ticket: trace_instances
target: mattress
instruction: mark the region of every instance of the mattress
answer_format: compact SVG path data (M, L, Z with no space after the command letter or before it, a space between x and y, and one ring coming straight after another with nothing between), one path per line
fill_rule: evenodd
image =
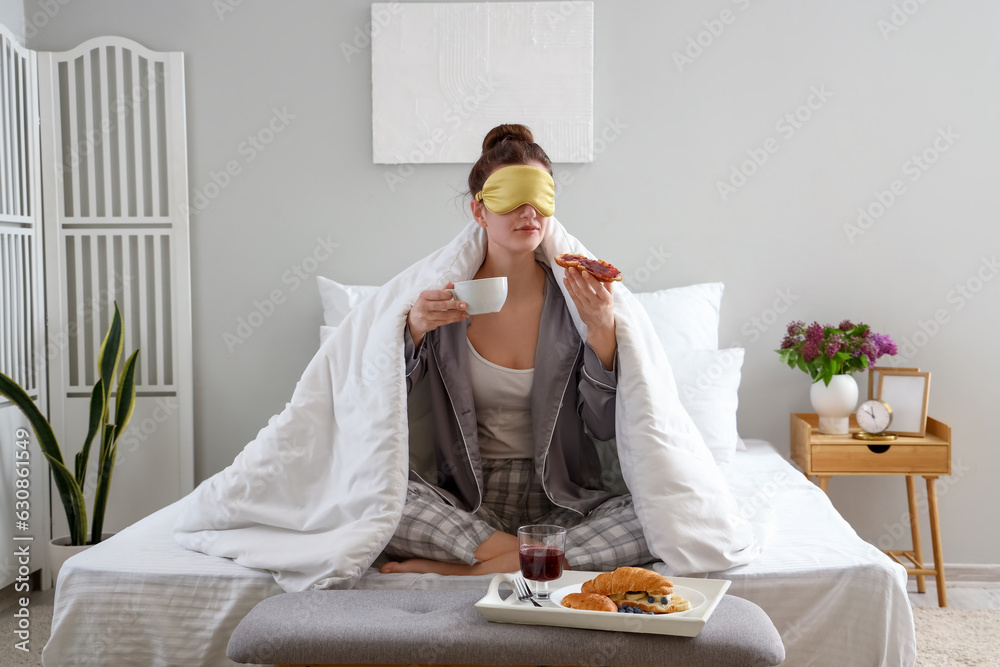
M913 618L905 588L906 570L860 539L823 494L765 441L751 440L723 470L733 489L752 498L744 513L773 512L775 530L761 556L754 563L707 576L732 580L729 593L755 602L771 617L786 647L786 666L857 665L911 666L916 660ZM178 665L234 666L225 656L226 645L235 626L261 600L283 592L268 571L248 569L229 560L188 551L173 541L172 526L181 505L176 502L64 563L57 587L51 636L42 653L46 667L71 664L161 666ZM373 567L360 580L357 588L376 589L485 590L491 577L444 577L439 575L381 574Z

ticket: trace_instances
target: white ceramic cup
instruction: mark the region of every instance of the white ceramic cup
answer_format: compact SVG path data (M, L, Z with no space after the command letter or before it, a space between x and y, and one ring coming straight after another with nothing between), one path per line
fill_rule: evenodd
M508 290L507 276L465 281L455 283L454 288L449 291L453 294L455 299L466 302L468 306L467 312L471 315L499 312L506 301Z

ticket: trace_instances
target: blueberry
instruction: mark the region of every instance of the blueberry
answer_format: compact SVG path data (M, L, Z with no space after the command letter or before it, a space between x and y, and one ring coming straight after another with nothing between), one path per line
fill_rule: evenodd
M655 598L652 596L647 596L647 601L650 605L651 604L655 603Z
M625 613L626 609L626 607L622 606L618 606L617 609L617 613Z
M668 598L669 597L665 596L660 598L662 599L660 600L661 604L666 605L668 604Z

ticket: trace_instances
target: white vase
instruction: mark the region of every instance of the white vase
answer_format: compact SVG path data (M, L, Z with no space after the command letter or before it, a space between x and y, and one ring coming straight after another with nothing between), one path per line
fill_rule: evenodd
M94 546L93 544L80 545L76 546L70 545L70 537L66 537L56 538L50 541L48 547L48 562L52 587L56 585L59 572L63 565L69 558ZM102 541L109 539L115 533L102 533Z
M854 377L848 374L840 374L832 377L828 387L821 379L811 385L810 397L813 408L819 418L819 432L823 434L835 434L840 435L849 433L849 418L856 408L859 395L858 384Z

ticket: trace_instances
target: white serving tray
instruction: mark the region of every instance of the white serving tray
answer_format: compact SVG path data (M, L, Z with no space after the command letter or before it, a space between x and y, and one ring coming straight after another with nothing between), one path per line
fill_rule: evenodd
M530 601L519 601L513 593L505 600L500 597L499 588L501 584L509 585L509 577L514 575L498 574L493 579L485 596L474 605L478 613L489 621L505 623L552 626L693 637L699 634L732 582L726 580L677 577L670 577L676 586L685 587L702 593L706 599L703 604L679 615L672 614L644 615L567 609L548 601L540 601L541 608L534 607ZM565 571L560 579L550 582L549 587L553 592L567 586L579 585L597 576L600 572L576 571Z

